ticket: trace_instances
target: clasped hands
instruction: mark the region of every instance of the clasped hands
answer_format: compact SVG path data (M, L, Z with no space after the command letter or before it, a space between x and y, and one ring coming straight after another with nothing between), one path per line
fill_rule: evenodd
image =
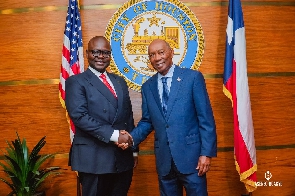
M115 144L119 147L124 150L128 148L129 147L133 146L133 139L131 135L126 131L124 130L120 130L118 140L119 141Z

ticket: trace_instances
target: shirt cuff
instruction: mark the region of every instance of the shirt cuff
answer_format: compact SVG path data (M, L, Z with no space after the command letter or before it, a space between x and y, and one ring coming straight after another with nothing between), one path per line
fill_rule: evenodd
M133 152L133 157L138 157L138 152Z
M119 130L114 130L114 131L110 139L110 141L117 142L118 142L119 134Z

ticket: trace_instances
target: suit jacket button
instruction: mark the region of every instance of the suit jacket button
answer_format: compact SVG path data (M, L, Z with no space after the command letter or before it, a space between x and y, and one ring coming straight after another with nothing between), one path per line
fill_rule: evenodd
M108 111L105 109L103 109L103 112L106 113Z
M166 128L169 128L169 125L166 125Z

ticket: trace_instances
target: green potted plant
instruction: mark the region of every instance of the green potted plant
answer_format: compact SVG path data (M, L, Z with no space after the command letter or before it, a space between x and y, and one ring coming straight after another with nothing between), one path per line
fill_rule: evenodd
M13 191L8 195L25 196L32 196L37 192L40 185L49 175L54 174L58 174L59 167L53 167L41 168L42 164L47 160L53 157L56 154L50 154L40 155L39 153L41 149L42 149L46 142L45 140L46 136L40 139L40 141L36 144L30 153L26 143L26 138L21 141L17 133L17 138L10 143L6 141L8 145L4 154L4 162L0 162L0 166L2 166L4 172L9 176L10 180L0 178L0 180L6 183Z

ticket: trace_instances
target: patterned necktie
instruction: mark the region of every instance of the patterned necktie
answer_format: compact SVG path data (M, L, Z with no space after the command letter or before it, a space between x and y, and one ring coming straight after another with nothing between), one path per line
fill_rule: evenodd
M103 82L106 86L111 92L114 96L116 98L117 98L116 94L114 90L111 86L107 80L105 75L103 74L101 74L100 77L101 78Z
M162 100L162 106L164 114L166 115L167 110L168 96L169 94L167 82L168 77L163 77L161 78L163 85Z

